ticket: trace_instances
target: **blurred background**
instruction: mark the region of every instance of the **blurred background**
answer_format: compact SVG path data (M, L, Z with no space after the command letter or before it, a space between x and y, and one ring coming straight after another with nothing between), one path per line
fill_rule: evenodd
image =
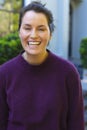
M1 37L9 33L17 31L18 25L18 21L19 11L20 9L23 5L22 0L0 0L0 37Z

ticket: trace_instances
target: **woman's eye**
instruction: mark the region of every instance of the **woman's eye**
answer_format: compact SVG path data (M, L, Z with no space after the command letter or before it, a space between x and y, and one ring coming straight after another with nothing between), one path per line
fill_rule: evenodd
M25 28L25 30L31 30L31 28Z
M29 27L24 27L25 30L31 30L31 28Z
M39 31L45 31L45 29L41 28L40 27Z

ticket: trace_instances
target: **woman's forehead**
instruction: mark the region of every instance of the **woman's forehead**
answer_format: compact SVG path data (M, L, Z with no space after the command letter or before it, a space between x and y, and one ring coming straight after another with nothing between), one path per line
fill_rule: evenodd
M22 23L30 24L33 23L40 24L45 25L43 24L48 24L47 18L46 17L43 13L39 13L32 11L27 11L24 15L22 19Z
M46 20L47 22L47 18L45 14L41 12L41 13L33 11L32 9L31 11L27 11L23 16L23 18L27 18L32 19L36 18L37 20L38 18L41 19Z

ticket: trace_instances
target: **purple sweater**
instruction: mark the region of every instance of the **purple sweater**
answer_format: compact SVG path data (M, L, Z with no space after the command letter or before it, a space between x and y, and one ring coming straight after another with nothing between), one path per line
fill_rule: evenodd
M67 61L49 52L49 55L47 59L42 64L38 65L37 66L28 64L23 58L21 54L9 61L4 64L0 67L0 130L84 130L83 104L82 90L81 86L80 81L80 79L77 71L73 65Z

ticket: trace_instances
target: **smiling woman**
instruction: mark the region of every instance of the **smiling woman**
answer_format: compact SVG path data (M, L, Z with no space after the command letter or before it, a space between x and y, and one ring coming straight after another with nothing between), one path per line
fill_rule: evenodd
M51 37L51 33L49 28L47 19L45 15L41 13L37 13L37 12L30 10L32 11L27 11L24 16L23 16L21 25L19 30L19 34L23 48L24 48L26 54L25 54L27 58L23 57L26 59L27 59L27 60L30 64L31 62L31 58L33 62L31 63L33 64L40 64L47 55L46 47Z
M19 25L19 35L23 49L25 49L20 54L11 60L3 64L0 68L0 130L84 130L84 121L83 102L82 89L78 72L73 64L52 53L51 51L46 48L51 39L54 28L53 17L51 12L40 2L32 1L29 5L25 6L20 12Z

